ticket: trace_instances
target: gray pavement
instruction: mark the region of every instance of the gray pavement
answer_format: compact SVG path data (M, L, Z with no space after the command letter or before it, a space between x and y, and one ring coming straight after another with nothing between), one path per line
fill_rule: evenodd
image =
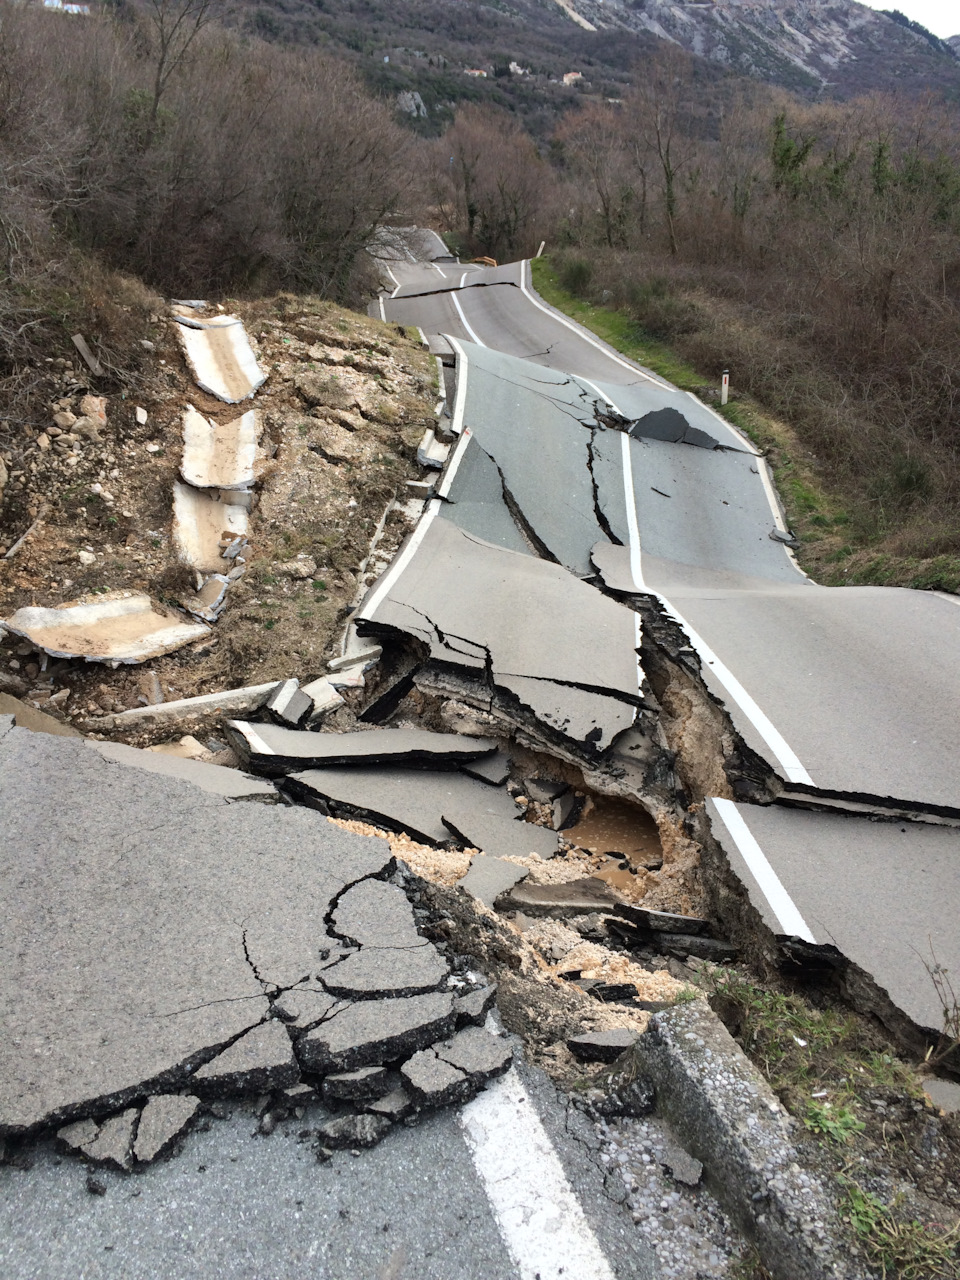
M960 829L896 821L879 822L851 814L828 814L776 806L757 806L710 800L707 805L712 831L765 923L775 934L834 947L872 977L880 989L919 1026L940 1031L944 1011L925 964L940 964L953 973L960 972L960 942L956 906L960 896Z

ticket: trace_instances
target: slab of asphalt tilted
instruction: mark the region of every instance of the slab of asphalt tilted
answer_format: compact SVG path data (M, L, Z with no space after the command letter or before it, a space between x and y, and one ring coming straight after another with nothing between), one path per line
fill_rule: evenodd
M140 1106L148 1095L212 1095L295 1087L300 1079L299 1035L311 1034L312 1063L400 1067L406 1058L455 1033L459 1018L444 959L416 931L409 901L400 887L384 881L395 869L387 842L346 832L307 808L231 802L184 781L117 764L77 741L10 727L0 739L0 878L6 917L0 947L0 1137L74 1121L65 1141L89 1155L131 1164ZM275 1005L282 995L323 1009L299 1020ZM355 1014L354 997L368 1013L379 1004L390 1035ZM324 1019L326 1052L319 1052L317 1022ZM469 1086L479 1088L490 1073L480 1070Z

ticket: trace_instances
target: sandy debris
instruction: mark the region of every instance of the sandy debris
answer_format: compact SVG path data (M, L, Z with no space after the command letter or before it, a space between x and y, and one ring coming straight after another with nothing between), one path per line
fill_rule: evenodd
M550 967L550 972L557 976L578 971L584 978L617 983L634 983L640 998L652 1001L671 1001L683 990L683 985L664 970L651 972L622 954L596 943L585 941L577 931L559 921L547 919L538 919L526 926L523 933L524 940L548 956L562 955L562 959Z
M357 834L380 837L387 840L394 855L405 862L414 873L432 882L451 887L466 874L476 850L452 851L424 845L413 841L409 836L388 831L359 821L331 818L327 819L346 830Z
M554 884L567 883L595 875L599 865L607 860L602 856L594 855L582 850L574 849L566 853L561 853L552 859L546 860L534 853L524 857L506 855L502 860L526 868L530 882L537 884Z

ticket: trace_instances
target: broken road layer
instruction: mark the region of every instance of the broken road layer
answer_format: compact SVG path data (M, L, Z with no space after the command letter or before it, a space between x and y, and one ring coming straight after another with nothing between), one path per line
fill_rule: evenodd
M448 769L493 753L497 746L496 740L415 729L385 728L343 733L321 733L291 729L273 725L228 721L226 727L230 740L242 757L263 773L281 774L312 765L322 766L375 764L430 765Z
M299 1029L269 1021L278 995L293 988L321 998L339 1062L385 1063L424 1049L453 1030L459 1016L451 994L443 989L403 999L405 989L444 988L448 966L416 932L406 895L389 885L362 889L368 880L391 874L395 864L386 842L346 832L305 809L227 803L190 785L106 761L82 742L11 728L0 739L0 820L5 834L0 854L7 921L0 944L0 1135L22 1134L43 1126L118 1112L146 1096L194 1090L194 1079L228 1088L285 1086L300 1072ZM359 1008L368 1010L387 992L403 1035L380 1035L375 1024L360 1028L345 992L364 996ZM434 1001L441 1013L415 1001ZM325 986L328 971L336 997Z
M248 513L245 506L225 501L209 493L178 482L173 485L173 538L178 558L182 563L199 572L225 574L231 567L230 563L223 555L225 541L245 538L248 531Z
M187 622L182 616L155 606L147 595L136 593L116 593L93 603L48 608L28 607L20 609L2 623L5 628L29 641L38 649L55 658L76 658L113 664L142 662L173 651L190 642L209 635L210 628L200 623Z
M955 904L960 896L960 829L919 822L876 821L864 816L812 812L778 805L758 806L711 798L706 806L712 832L727 862L767 929L792 948L789 958L816 962L837 972L850 1001L863 1011L876 1014L894 1033L920 1047L943 1028L944 1010L928 969L938 964L952 973L960 972L960 935ZM901 1010L919 1031L905 1036ZM727 895L724 910L731 912L735 903ZM738 933L749 923L740 919Z
M427 845L450 841L453 834L445 815L456 814L456 823L462 830L490 841L489 845L475 845L494 855L528 856L533 851L547 858L557 852L557 834L524 821L508 792L457 772L382 766L357 767L353 766L309 770L288 775L282 788L300 800L339 817L360 817L387 829L405 832Z
M479 705L501 707L516 720L528 717L546 725L571 751L592 757L606 749L617 735L632 725L642 704L638 664L639 622L637 615L585 585L561 567L489 544L427 513L416 532L415 556L401 555L364 600L358 624L362 633L396 638L405 634L424 648L434 676Z

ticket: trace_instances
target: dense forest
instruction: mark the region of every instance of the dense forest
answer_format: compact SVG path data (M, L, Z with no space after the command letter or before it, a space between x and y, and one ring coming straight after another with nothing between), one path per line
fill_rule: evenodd
M710 378L729 364L739 386L794 426L824 474L848 498L846 516L866 538L895 534L897 554L927 561L960 552L960 369L960 140L956 107L932 99L913 103L877 94L847 103L810 103L757 83L723 75L666 42L635 65L615 101L595 92L572 93L545 137L532 135L521 112L482 102L461 104L442 138L423 138L405 126L392 97L373 94L347 66L322 50L277 45L218 25L206 0L152 0L141 8L123 4L84 19L0 2L0 375L14 382L40 350L50 326L74 324L79 299L106 287L97 272L121 271L168 295L256 294L286 288L358 303L374 283L365 248L377 223L425 221L448 233L465 252L504 259L532 253L544 238L569 291L628 314L638 333L669 344Z

